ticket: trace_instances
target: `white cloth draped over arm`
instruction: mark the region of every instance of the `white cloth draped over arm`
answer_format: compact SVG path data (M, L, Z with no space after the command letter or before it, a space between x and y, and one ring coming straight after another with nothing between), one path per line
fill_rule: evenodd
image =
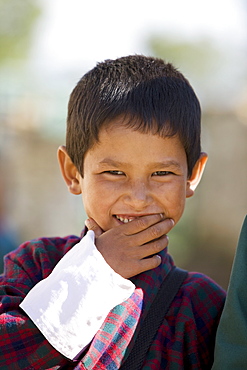
M107 315L112 308L129 298L134 291L135 287L131 281L122 277L113 270L106 262L94 244L94 235L93 231L88 231L81 241L77 244L62 258L48 277L34 286L22 302L20 306L31 319L54 348L68 358L73 359L90 343L96 333L99 329Z

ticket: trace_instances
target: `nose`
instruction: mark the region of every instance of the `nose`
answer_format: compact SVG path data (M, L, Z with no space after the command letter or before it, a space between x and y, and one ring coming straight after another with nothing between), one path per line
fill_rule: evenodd
M135 180L137 181L132 181L126 191L124 197L124 203L131 207L133 210L138 211L144 210L146 207L152 203L152 197L148 184L143 181L139 180Z

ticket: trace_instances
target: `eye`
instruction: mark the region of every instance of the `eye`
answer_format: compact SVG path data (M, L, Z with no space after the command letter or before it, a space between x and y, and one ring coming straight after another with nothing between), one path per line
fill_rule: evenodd
M122 175L124 175L124 172L116 170L112 170L110 171L105 171L105 173L106 173L117 176Z
M153 173L152 176L166 176L172 174L172 172L168 171L157 171Z

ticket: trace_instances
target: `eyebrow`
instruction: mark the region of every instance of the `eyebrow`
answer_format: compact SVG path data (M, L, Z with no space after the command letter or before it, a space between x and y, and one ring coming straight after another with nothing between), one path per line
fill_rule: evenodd
M99 162L99 164L108 165L112 166L117 167L121 165L124 166L122 165L127 165L127 163L123 162L116 161L110 158L104 158L103 160Z
M181 165L178 161L171 159L167 159L169 160L158 162L156 162L150 163L150 167L154 168L172 168L181 169ZM123 162L115 161L115 160L106 157L98 163L104 165L109 165L114 167L125 166L129 164L125 162Z

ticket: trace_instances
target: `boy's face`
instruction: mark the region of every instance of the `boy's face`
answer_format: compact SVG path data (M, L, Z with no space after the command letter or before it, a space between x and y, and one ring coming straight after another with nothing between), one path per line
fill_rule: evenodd
M187 177L187 160L185 151L178 137L165 138L149 133L145 134L120 126L111 125L106 128L102 129L99 136L99 141L86 153L84 161L84 174L83 179L77 170L73 167L74 181L67 181L70 191L75 194L82 193L83 203L87 215L95 220L102 230L106 231L123 223L130 221L139 216L154 214L162 214L164 218L171 218L177 223L183 213L186 197L192 196L191 181Z

